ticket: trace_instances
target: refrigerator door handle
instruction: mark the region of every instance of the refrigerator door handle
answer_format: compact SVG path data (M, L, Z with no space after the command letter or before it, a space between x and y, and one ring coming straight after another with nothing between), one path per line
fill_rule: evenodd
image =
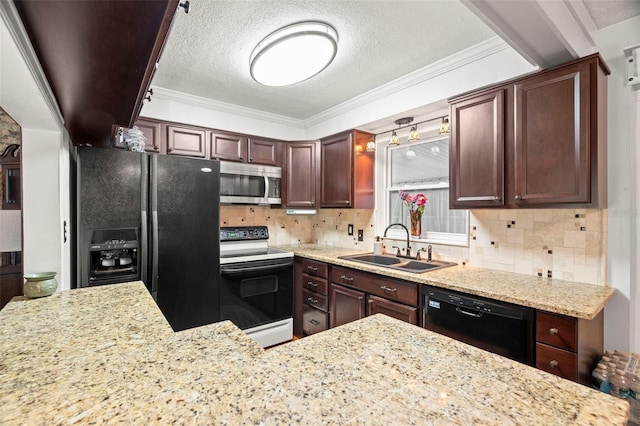
M152 284L152 293L157 300L158 282L158 263L159 251L158 240L159 242L158 233L158 212L153 210L152 215L152 276L151 280Z
M147 261L148 245L148 239L147 212L143 210L141 213L141 248L138 255L141 259L140 274L141 280L146 284L148 289L148 276L147 278L148 271L147 269L148 265Z

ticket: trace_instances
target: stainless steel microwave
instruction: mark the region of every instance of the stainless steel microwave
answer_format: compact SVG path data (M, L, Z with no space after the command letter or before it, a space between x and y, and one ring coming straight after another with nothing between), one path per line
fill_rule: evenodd
M280 167L220 161L220 202L223 204L256 204L260 205L281 204L281 181L282 171Z

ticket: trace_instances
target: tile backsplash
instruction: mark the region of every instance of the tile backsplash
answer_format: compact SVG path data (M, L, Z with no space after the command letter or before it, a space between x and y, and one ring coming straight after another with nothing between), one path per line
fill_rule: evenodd
M604 285L606 281L606 271L607 211L599 209L554 209L498 210L480 209L470 211L470 235L468 247L433 245L434 257L485 268L572 281ZM375 235L373 210L336 209L320 209L316 215L287 215L285 210L261 206L221 206L221 226L268 225L271 236L270 243L276 245L310 243L372 251ZM428 244L412 241L413 252ZM364 242L357 242L357 231L363 229ZM354 235L348 236L348 224L353 224Z
M221 216L221 226L237 226L268 225L270 234L270 244L277 245L304 243L313 243L331 246L351 248L362 248L364 252L373 250L374 230L373 219L373 210L367 209L320 209L316 215L287 215L285 209L274 209L264 206L229 206L225 205L220 208ZM357 242L357 233L359 229L363 230L363 242ZM348 224L353 224L354 235L348 236Z
M486 268L594 284L606 284L607 211L600 209L536 209L534 210L472 210L470 221L470 242L468 250L468 260L471 265Z

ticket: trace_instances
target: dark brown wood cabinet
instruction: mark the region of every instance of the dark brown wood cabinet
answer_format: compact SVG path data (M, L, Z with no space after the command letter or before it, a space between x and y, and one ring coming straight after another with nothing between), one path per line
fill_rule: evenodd
M24 281L22 271L22 264L0 264L0 309L2 309L13 297L23 295L23 285ZM9 253L3 253L2 257L9 255Z
M162 122L155 120L140 118L135 124L144 134L146 139L145 152L165 154L166 152L166 146L162 142Z
M538 311L536 315L536 368L546 371L569 380L575 381L588 386L591 380L591 373L602 356L603 352L603 312L599 313L594 319L589 320L570 317L542 311Z
M162 122L157 120L151 119L141 118L133 124L142 131L146 139L145 148L145 152L154 153L166 154L166 146L162 138ZM118 137L114 144L114 148L124 149L124 143ZM124 128L123 131L127 131Z
M365 299L366 295L364 292L348 288L339 284L330 283L330 324L331 328L339 326L362 318L366 316L365 305Z
M323 331L329 328L328 278L328 264L309 259L295 258L295 265L294 322L294 336L301 337Z
M450 108L451 131L450 136L450 205L455 208L504 206L504 89L500 88L492 91L482 93L452 104Z
M283 174L285 175L283 190L286 207L305 208L314 208L319 206L317 202L320 182L319 177L319 171L320 145L319 141L305 141L303 142L290 142L285 144L285 158Z
M179 0L159 0L155 1L102 1L80 2L52 1L16 1L15 6L58 103L71 139L74 144L91 144L95 146L112 146L116 126L132 127L138 116L168 35L174 15L178 9Z
M374 154L366 151L366 145L372 134L356 130L329 137L321 140L321 156L320 160L321 176L321 186L320 207L361 208L373 208L374 200Z
M281 148L284 142L263 138L249 137L247 142L248 144L248 162L251 163L275 166L281 166Z
M172 124L163 125L164 130L163 135L165 139L166 149L167 155L175 155L195 157L206 158L206 138L207 132L205 129L183 126Z
M549 206L606 207L607 190L606 143L606 129L607 75L611 72L597 54L478 92L464 95L450 100L451 127L450 148L450 208L499 207L519 208Z
M419 292L417 284L339 266L332 265L330 272L330 322L332 327L361 318L367 315L382 313L415 325L419 324L418 308L419 304ZM362 295L363 299L358 298Z
M212 131L210 134L210 158L217 158L221 160L241 162L246 162L247 156L247 137L243 135L231 133L227 133L216 131Z
M597 129L591 127L598 124L599 112L597 106L598 95L597 90L598 83L606 85L606 80L598 81L598 67L591 72L592 61L572 64L514 84L514 151L515 164L513 168L513 202L531 206L560 203L575 203L588 204L599 195L596 182L593 193L590 173L601 173L597 163L597 152L590 153L591 146L596 146L598 141ZM590 162L591 155L595 156L592 168Z

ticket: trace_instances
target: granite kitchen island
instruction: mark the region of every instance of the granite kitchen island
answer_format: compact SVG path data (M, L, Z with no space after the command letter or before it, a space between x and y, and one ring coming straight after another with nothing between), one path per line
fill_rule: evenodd
M42 299L12 301L0 313L0 424L80 424L103 423L154 424L462 424L625 425L628 414L628 403L588 388L380 314L265 351L232 324L224 322L174 333L142 283L137 282L61 292Z

